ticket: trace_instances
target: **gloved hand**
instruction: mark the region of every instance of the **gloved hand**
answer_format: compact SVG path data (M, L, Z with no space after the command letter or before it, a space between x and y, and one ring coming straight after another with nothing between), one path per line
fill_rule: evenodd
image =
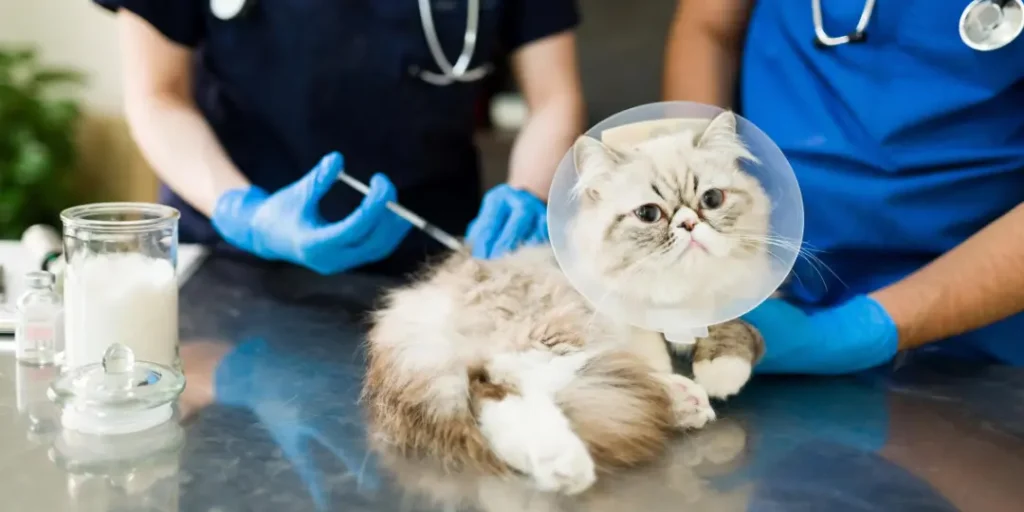
M490 190L484 197L482 206L477 217L470 225L466 237L472 248L472 255L477 258L487 259L496 258L522 245L542 244L548 242L548 234L546 218L546 204L527 191L514 188L507 184L502 184Z
M753 370L757 373L839 374L865 370L885 363L895 356L897 350L898 332L894 322L881 305L870 297L861 295L837 306L816 310L804 310L782 299L769 299L741 318L759 330L765 340L766 350L765 356Z
M374 175L369 184L370 190L357 209L343 220L330 224L326 223L318 213L318 202L334 184L343 167L343 157L337 153L329 153L303 178L271 195L258 187L229 190L218 199L211 219L214 227L230 243L265 259L286 261L307 267L322 274L336 273L383 259L392 253L408 233L412 225L386 209L386 202L396 200L396 191L393 184L382 174Z

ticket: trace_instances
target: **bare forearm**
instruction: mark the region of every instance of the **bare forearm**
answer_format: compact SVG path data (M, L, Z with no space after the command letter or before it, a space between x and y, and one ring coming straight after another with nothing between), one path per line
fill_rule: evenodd
M516 138L510 157L508 183L514 187L527 190L543 200L547 199L550 185L559 163L582 130L583 120L583 111L582 100L576 95L572 94L562 98L554 98L531 115L527 123Z
M530 111L530 117L518 135L510 155L508 185L526 190L546 201L552 179L559 163L582 130L584 110L576 57L575 35L571 30L532 42L513 54L512 63L516 78Z
M666 48L663 83L663 95L665 100L683 100L715 105L725 108L732 108L746 23L749 15L749 2L733 0L722 2L711 2L683 0L679 4L670 32Z
M988 325L1024 310L1024 204L1021 204L955 248L908 277L873 294L894 320L899 331L899 346L901 350L915 347L956 335Z
M191 100L193 51L168 39L145 20L129 10L121 9L118 16L118 22L125 93L125 108L132 134L150 165L167 185L203 214L210 215L218 198L227 189L248 186L248 181L230 161L209 126Z
M222 193L230 189L248 186L248 181L229 159L205 120L194 107L173 96L151 96L128 107L128 116L134 138L152 167L159 176L168 186L199 211L208 216L212 213L215 203Z

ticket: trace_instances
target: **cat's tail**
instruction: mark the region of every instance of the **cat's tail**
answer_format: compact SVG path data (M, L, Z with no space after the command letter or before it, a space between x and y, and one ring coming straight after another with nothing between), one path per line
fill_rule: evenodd
M607 352L587 357L581 352L564 356L507 354L462 369L464 373L432 374L411 371L396 354L371 344L362 398L368 412L372 432L371 441L378 447L408 455L436 458L452 469L470 467L498 474L512 470L530 475L543 489L577 492L590 486L597 472L633 466L655 459L664 451L666 441L678 425L668 384L650 372L650 366L629 353Z
M590 488L599 472L637 465L654 459L664 452L666 441L677 425L668 383L653 375L649 366L632 354L607 352L595 354L578 352L556 355L543 351L528 351L523 353L501 354L469 373L471 407L483 437L495 455L510 467L531 477L540 489L574 494ZM478 439L474 434L466 439Z
M368 418L369 442L374 449L405 457L434 459L448 470L461 470L469 468L499 474L508 471L506 463L497 457L484 437L471 405L471 396L484 392L476 386L470 386L464 374L429 374L403 368L400 359L393 358L394 354L377 350L370 344L367 369L360 400L364 404ZM493 394L500 389L492 389Z
M664 452L666 443L677 426L671 397L665 382L653 374L644 362L634 355L623 352L604 352L588 360L576 373L576 377L555 394L555 401L569 420L574 431L586 445L600 471L633 466L655 459Z

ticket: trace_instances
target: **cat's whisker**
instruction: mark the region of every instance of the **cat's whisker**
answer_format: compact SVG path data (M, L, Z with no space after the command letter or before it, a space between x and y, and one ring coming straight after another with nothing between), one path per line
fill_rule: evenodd
M808 261L810 267L818 274L826 290L828 288L827 283L819 268L823 268L829 272L842 286L846 287L848 286L837 273L826 264L819 258L812 253L801 251L798 255Z
M794 246L799 246L804 250L814 253L827 252L817 248L808 242L800 240L793 239L779 235L768 234L746 231L734 231L729 233L725 233L726 236L735 237L753 237L759 240L775 240L790 244Z
M762 243L770 247L775 247L796 253L798 258L802 258L808 262L808 266L817 273L819 278L826 289L828 288L828 281L820 270L823 268L843 286L847 286L840 276L817 256L814 254L813 250L802 246L796 242L786 238L772 235L748 234L742 233L733 233L725 235L734 240ZM777 256L769 249L768 253ZM794 273L793 275L799 279L798 275Z
M767 253L770 257L774 258L781 263L785 265L785 260L780 256L776 254L771 251L767 251ZM801 286L804 286L802 279L797 273L790 274L794 277Z

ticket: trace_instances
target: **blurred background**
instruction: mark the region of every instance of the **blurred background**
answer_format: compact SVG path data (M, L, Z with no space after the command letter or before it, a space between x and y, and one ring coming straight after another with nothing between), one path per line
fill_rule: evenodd
M115 17L88 1L40 0L24 1L0 0L0 238L17 238L27 226L40 222L56 224L60 208L81 202L122 200L155 201L158 182L132 141L122 115L120 68ZM676 0L652 0L631 4L617 0L580 0L583 22L579 32L580 64L590 125L625 108L659 100L663 47ZM509 149L524 111L508 73L495 73L480 101L479 138L484 171L484 187L488 188L504 179Z

